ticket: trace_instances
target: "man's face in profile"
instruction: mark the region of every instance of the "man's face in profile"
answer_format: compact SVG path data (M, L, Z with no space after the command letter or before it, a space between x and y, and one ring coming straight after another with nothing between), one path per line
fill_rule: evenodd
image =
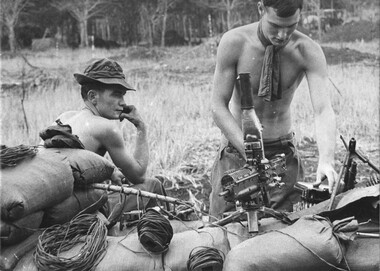
M102 91L98 91L98 97L96 107L102 117L109 119L118 119L123 109L123 106L126 104L124 100L124 96L126 93L126 89L116 86L111 86L106 88Z

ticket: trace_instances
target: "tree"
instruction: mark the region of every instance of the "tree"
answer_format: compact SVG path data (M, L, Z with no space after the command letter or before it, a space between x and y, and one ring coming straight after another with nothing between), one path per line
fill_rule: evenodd
M19 18L20 12L24 9L27 4L29 0L2 0L0 1L1 5L0 13L1 17L1 21L3 21L9 33L8 36L9 44L11 52L14 53L16 50L16 44L15 27Z
M149 46L152 47L154 42L154 37L156 25L158 24L158 19L157 2L155 1L148 0L144 1L141 1L140 12L140 28L142 35L143 40L148 41Z
M165 40L166 26L168 14L168 10L173 7L174 7L177 1L178 0L159 0L158 7L158 11L162 18L162 22L161 41L161 47L164 47L165 45Z
M322 39L322 33L321 16L321 1L319 0L310 0L305 3L305 9L307 10L309 9L315 11L317 15L318 19L317 21L318 25L318 38L320 42Z
M192 0L193 2L201 7L220 11L225 12L226 16L226 25L227 29L225 30L229 30L232 29L235 23L232 18L233 16L233 11L237 6L237 2L238 4L239 0L209 0L205 1L201 0Z
M88 20L93 17L100 14L106 10L110 6L110 1L104 0L67 0L63 1L57 0L52 1L52 5L61 11L68 11L74 18L78 23L80 31L80 40L81 38L80 45L82 47L88 47L88 29L87 31Z

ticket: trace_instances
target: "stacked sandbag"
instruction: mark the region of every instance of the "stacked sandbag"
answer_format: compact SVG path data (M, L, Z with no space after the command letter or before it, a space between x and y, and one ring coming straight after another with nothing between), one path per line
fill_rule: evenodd
M101 182L110 179L115 167L110 161L94 153L81 149L74 149L38 148L36 155L31 158L26 158L16 166L2 169L1 192L1 219L0 223L1 243L0 270L11 270L15 265L22 254L26 252L25 248L31 247L27 238L39 229L56 224L62 224L69 221L80 212L90 213L99 210L107 201L107 191L89 189L86 185L97 182ZM15 258L8 255L20 255Z
M341 263L340 267L344 269L347 268L347 264L349 266L351 271L378 271L380 267L380 256L379 258L380 244L379 239L375 237L371 238L358 238L348 243L345 258L346 256L347 263L345 262Z
M87 150L81 149L76 149L66 148L54 149L44 149L47 151L54 150L65 156L68 160L74 177L74 181L75 187L83 187L95 183L100 183L106 180L110 179L115 169L115 165L110 161L103 157L93 152Z
M48 156L38 150L34 156L26 158L13 167L9 167L1 169L1 195L0 199L1 207L1 219L0 223L1 243L0 269L4 270L11 269L17 262L17 258L8 255L19 255L25 252L25 248L30 247L23 242L30 236L39 229L44 213L44 209L48 208L63 201L71 195L73 190L74 180L71 168L68 159L60 154L55 152L50 152Z
M228 241L224 231L219 228L206 228L198 231L192 230L174 234L166 253L154 254L147 252L141 245L136 232L133 232L126 236L115 237L109 236L107 238L108 245L106 254L95 269L95 271L100 271L127 270L131 271L144 270L168 270L187 271L186 263L192 250L198 247L209 247L219 249L222 253L227 254L229 249ZM26 271L38 271L33 260L33 252L31 251L22 258L14 270L18 271L22 270ZM72 256L78 253L78 248L74 247L60 256L68 255ZM162 268L163 264L167 269Z
M0 220L0 226L1 246L4 247L19 243L31 235L40 227L44 213L43 211L38 211L12 222L7 222Z
M41 226L46 227L56 224L62 224L68 222L76 215L81 212L84 213L93 213L101 208L108 201L107 192L102 190L97 190L89 188L88 185L95 183L99 183L110 179L114 171L115 167L110 161L95 153L83 149L61 148L48 148L41 151L44 153L57 152L68 159L74 179L74 187L69 197L57 204L45 209L45 212Z
M315 215L311 215L302 217L294 224L285 228L261 234L243 242L232 249L227 256L224 268L224 270L304 270L317 271L330 270L340 264L344 256L344 252L339 240L334 234L332 226L328 219Z
M21 223L18 221L30 215L38 213L47 208L61 202L70 196L73 190L74 180L71 168L67 158L55 152L50 152L48 156L38 151L34 157L26 159L16 166L6 168L1 171L1 195L0 199L1 207L1 219L2 223L11 224ZM7 243L11 243L10 238Z
M107 192L102 190L90 189L74 189L73 194L69 197L60 203L51 207L46 209L40 226L45 228L57 224L63 224L71 220L75 216L80 213L88 213L86 214L94 213L102 207L107 201Z

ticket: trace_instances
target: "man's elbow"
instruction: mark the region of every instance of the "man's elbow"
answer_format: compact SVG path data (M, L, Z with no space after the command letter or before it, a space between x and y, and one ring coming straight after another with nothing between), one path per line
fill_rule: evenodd
M336 115L332 107L327 107L322 110L315 112L315 121L317 125L329 125L336 126Z
M134 184L140 184L144 182L145 176L145 170L135 170L127 169L129 170L124 170L122 171L124 176L125 176L127 182Z
M144 179L145 180L144 176L138 176L140 177L136 177L134 180L134 184L140 184L144 183Z
M221 114L222 110L222 107L214 104L212 104L211 107L211 114L214 121L218 121L216 120L220 119Z
M335 118L335 113L331 105L326 106L315 109L315 115L316 117L329 118Z

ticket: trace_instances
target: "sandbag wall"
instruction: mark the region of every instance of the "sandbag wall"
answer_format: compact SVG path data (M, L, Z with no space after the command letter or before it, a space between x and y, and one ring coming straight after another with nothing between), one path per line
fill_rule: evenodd
M94 212L107 202L107 192L86 188L85 185L92 182L100 182L110 178L114 169L113 164L106 159L89 151L77 149L52 149L38 148L36 155L22 160L16 167L8 167L1 170L1 193L0 202L1 210L0 231L1 237L0 241L1 247L0 270L8 270L13 268L19 259L27 252L27 248L35 245L37 238L28 238L35 234L41 233L41 228L70 221L73 217L84 209L88 212Z
M167 252L163 254L152 254L147 252L141 245L136 232L129 233L129 235L116 237L112 236L107 237L108 246L107 251L104 257L95 269L96 271L111 270L164 270L166 267L168 270L187 271L186 263L190 253L195 248L201 246L216 248L226 255L230 248L225 231L219 228L206 228L201 230L189 230L174 234ZM26 270L31 271L38 270L33 260L33 251L29 251L27 255L20 260L14 271ZM63 257L71 257L78 252L78 248L74 247L68 251L60 254Z

